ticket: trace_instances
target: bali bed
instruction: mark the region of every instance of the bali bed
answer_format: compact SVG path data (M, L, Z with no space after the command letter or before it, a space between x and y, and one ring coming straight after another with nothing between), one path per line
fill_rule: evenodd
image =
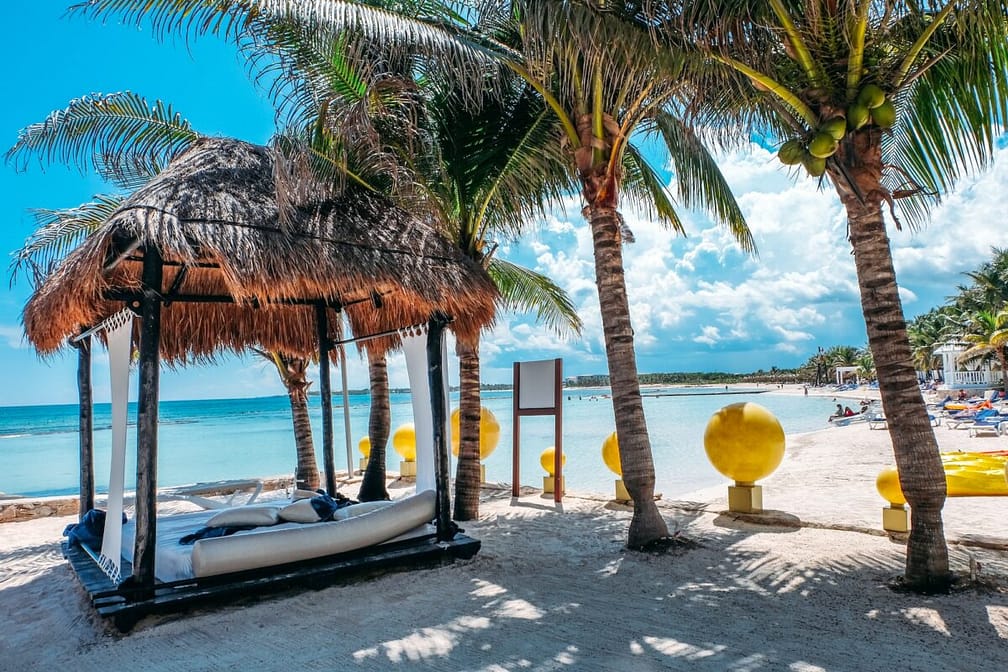
M407 567L435 564L447 559L472 557L479 549L479 542L459 533L448 542L437 542L434 524L436 495L430 490L390 502L367 502L338 509L330 522L306 522L313 517L307 500L241 507L219 511L201 511L158 518L155 572L157 582L153 595L138 594L128 580L116 586L97 565L97 551L77 544L64 544L65 552L98 613L113 618L120 630L127 630L145 614L179 610L179 606L306 584L316 586L337 582L363 570L393 566ZM182 538L210 528L257 525L225 536L202 537L190 544L179 543ZM132 520L123 525L123 574L128 576L136 526Z

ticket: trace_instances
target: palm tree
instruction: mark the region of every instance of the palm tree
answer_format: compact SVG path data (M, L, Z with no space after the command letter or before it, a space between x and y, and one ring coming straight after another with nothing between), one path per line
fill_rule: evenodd
M481 16L476 30L493 38L482 43L540 94L562 130L561 140L569 148L571 165L579 183L585 216L592 233L596 275L624 483L635 504L626 545L641 549L668 535L667 527L653 500L655 478L653 460L640 392L621 246L634 240L619 211L621 197L642 206L679 234L684 227L663 184L631 138L653 138L675 166L679 199L687 207L707 207L716 220L726 225L746 252L755 248L738 206L710 155L690 128L669 112L684 95L682 62L651 49L647 30L626 19L622 5L602 7L590 2L531 0L498 4Z
M870 349L866 348L860 349L854 365L858 367L857 373L860 379L865 380L873 380L876 376L874 361Z
M480 3L478 11L452 12L445 2L402 3L397 13L362 1L315 0L296 3L280 0L218 2L159 0L94 0L78 7L97 18L118 15L130 21L150 20L161 35L173 32L240 34L245 27L265 17L274 23L288 20L338 31L348 30L367 44L407 45L411 53L431 56L415 66L468 78L472 98L494 87L486 77L486 57L504 64L534 88L554 116L584 200L584 214L592 230L598 288L624 481L635 503L627 544L639 549L669 534L653 499L655 474L638 381L621 246L633 239L618 209L621 196L647 208L678 233L684 227L661 180L631 139L633 135L655 138L676 167L678 195L684 207L708 207L716 220L727 225L745 251L755 249L740 211L716 165L694 132L668 110L684 101L683 63L648 47L651 30L631 20L633 8L567 0L519 0L514 2ZM468 17L475 20L473 27L464 23Z
M369 345L365 349L369 367L370 400L369 411L368 438L371 446L367 465L358 494L358 500L363 501L388 500L389 496L386 486L386 457L391 421L390 398L386 356L383 349Z
M553 118L534 90L497 66L485 66L485 76L494 78L499 96L469 101L468 84L431 72L415 81L415 61L408 52L388 53L374 45L356 46L347 34L324 25L316 26L267 19L250 25L256 44L245 49L259 58L268 53L267 70L274 76L274 97L287 102L287 115L316 129L312 156L333 162L331 148L344 146L350 123L356 137L363 135L379 140L369 144L372 155L385 155L401 179L396 186L371 179L375 171L359 175L415 208L425 210L470 258L484 265L500 290L505 310L534 312L538 320L559 332L580 330L581 322L568 296L547 277L493 256L499 239L515 239L545 213L543 204L559 198L571 185L562 153L555 141ZM480 486L479 454L480 398L479 339L457 341L460 368L460 443L454 517L461 521L477 518ZM384 463L389 418L384 353L372 347L367 348L372 380L372 409L369 435L372 451L359 496L362 500L386 498Z
M311 423L308 408L308 390L311 384L306 375L310 360L306 358L287 355L282 353L252 348L258 355L274 364L282 382L287 391L291 408L297 458L295 477L295 488L315 491L320 485L320 477L313 443Z
M857 366L860 353L859 349L853 346L844 346L838 345L828 349L824 355L835 378L837 368L848 367Z
M1008 343L1008 309L1004 309L997 313L986 310L980 310L970 315L968 319L967 332L962 335L963 340L971 344L969 348L960 354L957 359L959 363L972 362L984 362L992 359L996 361L1002 375L1002 390L1006 389L1004 379L1008 370L1008 352L1006 352L1006 343Z
M935 350L950 338L950 315L951 307L940 307L933 309L910 320L907 325L908 338L910 343L914 367L919 371L930 372L940 368L942 364L941 357L935 354Z
M992 248L992 260L984 263L974 271L965 273L973 282L971 287L961 288L956 304L975 310L982 309L998 311L1008 303L1008 249Z
M459 81L435 81L427 88L437 161L430 164L421 177L424 195L466 256L484 264L499 290L508 311L534 311L538 320L558 332L580 332L581 320L566 293L545 276L493 256L500 238L516 239L532 222L545 216L544 203L558 199L571 184L562 154L555 142L553 118L535 91L521 80L505 71L497 73L499 96L483 99L479 105L466 105ZM460 374L460 435L455 491L454 518L460 521L478 518L480 482L480 377L479 340L459 340L456 345Z
M982 0L972 3L847 0L767 0L763 2L728 3L697 0L683 3L659 2L664 9L663 38L677 48L698 44L705 119L737 134L740 126L765 138L782 140L780 159L832 184L845 209L869 341L878 372L882 399L903 490L914 512L903 579L912 589L945 589L949 584L948 556L941 516L946 490L940 455L917 382L882 209L889 205L897 229L905 221L916 227L925 221L929 205L966 170L988 164L1005 116L1008 93L1008 9L1003 2Z

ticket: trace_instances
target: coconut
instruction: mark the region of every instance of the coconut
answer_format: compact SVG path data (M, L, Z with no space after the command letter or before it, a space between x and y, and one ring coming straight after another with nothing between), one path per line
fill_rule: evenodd
M844 136L846 131L847 125L846 119L841 116L837 116L826 121L820 126L820 131L827 133L839 142Z
M885 93L881 88L873 84L866 84L860 91L857 97L857 102L871 109L880 106L885 100Z
M818 132L809 143L808 148L808 152L813 156L819 158L826 158L833 155L836 151L838 147L838 142L833 136L825 132Z
M859 129L869 121L870 115L870 111L868 107L859 103L853 103L847 108L846 123L848 131L853 131Z
M810 175L814 177L818 177L824 174L826 166L826 159L813 156L807 153L802 157L802 164Z
M871 110L871 116L874 123L880 127L885 128L889 128L893 126L896 120L897 115L895 106L891 100L887 99L881 104Z
M778 159L785 165L796 165L801 163L802 157L805 153L805 148L799 140L792 139L785 142L780 148L778 152Z

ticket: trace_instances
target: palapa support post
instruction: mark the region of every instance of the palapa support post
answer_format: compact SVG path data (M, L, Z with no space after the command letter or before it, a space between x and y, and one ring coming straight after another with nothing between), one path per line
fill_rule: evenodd
M335 496L336 490L334 455L334 443L329 352L331 345L328 334L328 319L325 303L315 303L317 329L319 346L319 367L320 389L322 412L324 474L326 491L331 495Z
M448 321L443 314L435 314L429 320L427 338L427 353L429 376L430 398L433 419L434 469L436 488L436 524L438 541L450 541L455 535L455 527L451 520L451 510L449 494L449 452L447 428L446 395L442 354L443 331Z
M145 596L153 596L155 577L158 422L161 298L163 267L160 252L149 244L143 256L141 316L138 375L139 381L137 432L137 473L135 513L136 529L132 577L136 588Z
M79 404L79 521L90 510L94 508L95 487L94 466L92 371L91 338L88 336L78 341L71 341L78 353L78 369L77 373Z

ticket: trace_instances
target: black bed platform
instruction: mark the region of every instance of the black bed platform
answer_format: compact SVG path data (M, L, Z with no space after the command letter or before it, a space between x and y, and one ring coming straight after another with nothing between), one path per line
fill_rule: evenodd
M97 554L85 547L63 543L63 551L98 614L111 619L120 631L127 632L146 615L182 612L194 606L212 605L289 589L317 589L362 578L376 571L397 571L438 566L459 559L470 559L480 550L481 541L457 533L451 541L440 542L432 535L310 560L209 577L156 583L152 595L131 586L129 580L117 585L101 570L96 561ZM129 577L132 568L124 561L122 574Z

